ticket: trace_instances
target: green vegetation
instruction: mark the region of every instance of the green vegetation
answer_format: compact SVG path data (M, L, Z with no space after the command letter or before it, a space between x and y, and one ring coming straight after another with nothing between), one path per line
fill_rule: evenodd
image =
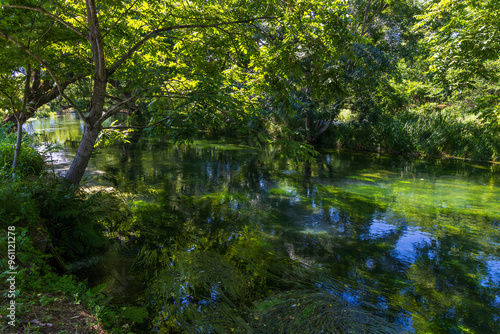
M55 332L85 332L93 326L97 328L101 327L97 318L93 316L99 308L106 308L107 299L95 289L90 289L83 283L78 281L74 276L64 275L58 275L49 264L52 255L37 248L46 242L38 238L44 237L40 234L31 236L33 232L26 228L17 228L15 232L16 238L16 270L15 279L16 295L15 300L16 304L15 327L4 321L0 326L3 333L43 333L48 327ZM9 291L8 278L11 277L7 256L3 254L0 260L1 280L1 287L3 291ZM0 247L7 250L7 232L0 239ZM2 298L2 308L7 307L11 299L5 294ZM6 230L6 224L2 224L2 231Z
M78 114L86 127L80 149L65 177L73 184L81 180L95 145L105 137L120 138L116 131L142 129L170 136L177 141L192 140L195 132L206 131L219 135L246 136L261 144L268 142L280 143L284 155L311 161L315 154L313 145L320 143L328 147L339 147L419 155L448 156L478 160L497 160L499 123L497 18L499 7L489 1L465 1L456 6L445 0L436 2L351 0L347 1L307 1L255 3L196 1L188 6L177 3L119 1L108 4L62 2L47 6L28 0L20 4L2 3L1 44L0 107L9 112L8 120L17 122L17 129L33 116L69 109ZM128 115L126 120L107 129L101 128L105 121L120 111ZM347 123L338 115L347 111L352 117ZM16 153L20 150L21 136L19 132Z
M17 164L16 170L22 175L39 175L42 171L44 167L44 157L36 151L32 146L29 139L25 139L22 144L22 153ZM10 170L13 162L16 142L15 134L10 132L9 127L3 126L0 129L0 168L3 173Z
M1 285L2 291L9 291L9 277L15 276L16 314L15 322L16 333L41 332L48 326L55 331L84 332L95 328L96 331L104 326L114 332L122 332L120 327L133 323L133 316L120 315L119 310L107 305L111 299L101 293L106 286L98 286L90 290L85 283L73 276L68 274L73 262L101 254L109 242L105 230L128 219L127 212L113 211L109 209L123 203L117 196L101 192L89 194L82 191L79 187L69 186L59 178L43 171L45 158L30 146L23 147L18 166L19 173L13 177L10 173L13 153L13 137L4 130L5 136L1 136L2 157L6 162L0 172L0 226L2 233L0 240L0 247L5 250L11 245L15 245L14 259L3 252L0 259ZM2 307L7 307L12 299L6 292L2 295ZM11 333L13 327L5 322L1 324L2 332ZM13 238L8 238L8 231L12 232ZM13 260L13 266L8 260Z
M48 241L45 253L22 248L23 256L43 258L39 265L44 268L29 274L34 286L23 284L18 301L23 301L20 321L37 319L42 324L69 323L60 317L59 304L72 300L71 311L92 314L104 329L114 332L148 333L152 330L168 333L201 331L274 333L301 332L305 328L336 331L403 332L409 328L431 332L495 329L494 282L487 282L489 254L496 254L497 182L494 165L468 165L458 161L413 162L390 156L371 157L360 155L321 154L313 164L278 158L281 152L260 151L242 143L198 140L192 145L161 145L146 153L140 141L132 153L128 144L102 149L98 158L105 177L114 177L123 193L129 192L129 209L116 194L88 192L74 186L60 187L61 180L50 175L20 177L1 188L2 227L12 223L36 245ZM92 290L70 277L62 278L53 273L65 266L74 273L81 274L90 269L99 280L90 283ZM415 259L405 263L398 244L414 234L425 236L424 240L412 247ZM134 162L134 169L123 168L122 158L143 152L143 156ZM47 287L49 278L62 293L57 294ZM44 327L33 321L30 326L42 332ZM410 327L400 320L410 318L414 325ZM370 231L382 227L379 235ZM65 313L69 319L79 314ZM20 268L30 268L24 261ZM143 144L156 145L146 139ZM5 180L13 180L8 172Z
M353 120L342 122L333 127L331 132L326 134L323 142L324 147L328 147L334 142L338 148L375 152L382 152L396 154L424 155L432 158L441 157L450 157L477 160L498 160L500 149L500 143L497 129L485 126L484 120L480 115L472 113L462 113L455 107L443 107L435 103L428 103L407 111L400 112L394 115L386 114L380 116L376 123L360 123Z
M78 1L0 0L0 118L0 222L4 234L14 225L19 243L19 314L15 324L41 332L64 301L72 300L71 312L91 312L97 327L87 330L121 332L155 330L160 333L207 332L301 333L306 329L316 332L399 332L413 327L428 332L498 329L495 323L495 283L485 280L498 264L493 227L498 225L494 190L479 194L474 185L420 180L418 163L395 167L404 158L426 157L430 169L444 157L497 163L500 157L500 6L498 1L340 0L224 0L151 0ZM32 119L50 117L65 111L77 115L60 118L78 125L70 129L53 128L52 119L43 120L63 144L77 148L63 177L45 172L44 153L22 129ZM327 155L337 149L393 154L392 170L361 169ZM98 180L122 191L90 190L81 182L88 168L99 158ZM422 234L410 264L397 256L398 240ZM81 283L86 269L109 273L103 282ZM385 240L370 240L372 226L385 228ZM378 262L383 263L391 278L374 278ZM4 285L9 260L2 255L0 263ZM61 322L57 330L81 331ZM221 136L247 142L221 143ZM495 176L489 176L489 187L497 187ZM339 279L348 279L355 288L344 286ZM364 292L354 303L349 295ZM480 170L495 175L494 166ZM473 323L482 312L488 319ZM481 232L489 236L483 240L475 239ZM1 235L1 248L9 242ZM410 318L412 325L397 322Z
M54 116L56 115L56 111L51 110L51 108L47 105L45 105L39 109L33 118L35 119L38 118L45 118L49 117Z
M314 332L329 331L342 333L350 330L387 333L401 332L401 328L378 315L368 304L362 306L352 305L339 299L337 295L318 287L318 281L340 294L348 291L341 283L326 277L320 271L289 258L277 239L258 231L258 226L251 222L254 217L245 207L249 202L240 198L241 208L237 211L230 208L228 197L223 195L218 197L184 198L174 203L178 209L168 210L168 204L162 201L163 205L147 205L138 203L136 215L138 223L133 227L145 242L139 257L139 272L155 274L142 276L151 286L147 299L152 300L152 314L157 314L152 322L159 333L219 332L300 333L306 328ZM166 245L158 250L157 244Z

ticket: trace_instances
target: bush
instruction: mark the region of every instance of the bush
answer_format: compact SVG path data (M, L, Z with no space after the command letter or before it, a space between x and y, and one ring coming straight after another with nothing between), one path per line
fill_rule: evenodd
M75 261L99 254L109 244L105 231L108 225L113 227L129 217L123 212L120 216L112 209L123 205L122 200L112 194L100 192L89 194L78 187L65 184L63 179L51 174L44 174L40 176L18 176L12 178L10 173L0 174L0 248L7 250L7 231L14 226L16 251L15 266L17 287L16 306L17 304L16 326L23 327L21 321L26 324L36 318L39 323L52 322L55 328L72 332L86 325L83 317L78 317L79 324L68 323L55 325L54 321L66 321L81 312L86 312L94 323L98 317L108 327L122 326L127 319L112 307L104 305L110 300L99 293L105 288L89 289L73 276L68 275L58 276L49 264L53 264L58 269L66 271L65 261ZM5 285L8 272L13 270L8 266L7 252L2 252L0 256L0 285ZM0 333L12 329L4 324L0 326ZM0 302L5 306L10 302L7 297ZM121 328L113 328L113 333L122 333ZM80 302L86 304L86 309L80 306Z
M24 140L22 144L21 151L18 161L17 170L16 172L25 175L40 175L44 167L44 157L32 147L29 144L29 140ZM16 133L9 132L9 128L4 126L5 127L0 127L0 169L5 172L10 170L13 162L16 140Z
M105 232L106 226L112 227L128 219L127 210L121 210L119 216L113 209L123 205L122 200L112 194L101 192L90 194L86 193L79 187L67 185L64 179L49 174L27 180L20 177L13 179L8 175L0 176L0 182L4 185L0 189L0 227L4 228L11 224L33 230L41 229L49 236L51 243L66 260L73 260L86 256L92 256L100 253L107 244L107 238Z
M98 333L108 333L103 330L103 325L113 329L112 333L124 333L120 327L129 327L123 323L128 320L118 316L119 312L107 304L111 300L101 293L103 289L102 285L89 289L85 282L79 282L75 276L69 275L58 275L46 263L52 256L41 252L36 246L36 237L26 228L14 227L16 249L15 270L10 267L6 252L0 253L0 288L4 291L10 291L7 279L13 275L8 272L15 271L15 286L16 290L14 298L5 293L0 303L6 309L14 299L16 306L15 320L8 318L0 324L0 332L5 333L31 333L46 333L48 329L51 333L76 332L93 332L90 327L94 328ZM7 230L2 230L0 237L0 247L6 251L8 243ZM14 328L6 322L14 321Z
M55 116L56 114L55 108L51 105L52 106L47 105L43 105L42 107L37 110L33 118L36 119L51 117Z

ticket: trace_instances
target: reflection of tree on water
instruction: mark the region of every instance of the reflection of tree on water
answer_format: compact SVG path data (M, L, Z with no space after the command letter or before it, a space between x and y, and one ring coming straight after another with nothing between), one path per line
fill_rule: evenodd
M175 201L176 209L169 214L179 218L168 217L167 207L160 211L161 216L157 216L151 208L146 211L151 220L146 224L147 230L142 235L150 234L156 236L151 240L158 240L160 235L166 235L159 240L176 240L184 239L188 230L191 237L184 247L177 243L172 247L171 241L161 249L175 249L163 263L175 263L175 258L186 252L191 253L213 251L223 255L234 254L234 249L238 249L237 263L234 257L223 257L224 261L228 261L244 272L257 273L258 280L248 284L259 284L253 290L265 289L259 293L261 298L273 291L285 291L292 288L297 289L296 284L306 284L301 289L312 289L316 280L312 276L295 273L295 267L301 263L314 267L318 264L324 264L328 269L337 271L336 277L344 279L357 270L373 271L375 268L366 268L366 264L369 259L376 261L376 268L381 263L390 262L392 246L385 244L381 245L375 241L362 243L362 237L369 229L369 219L359 220L349 217L346 211L340 213L335 223L347 225L346 230L351 230L349 234L332 236L302 233L301 229L289 224L282 215L288 202L277 198L266 198L266 212L260 211L258 207L253 207L250 200L240 199L236 210L232 210L230 194L219 193L216 197L212 195L203 200L187 199ZM262 228L270 234L260 234L261 241L254 245L247 242L241 245L240 240L248 240L249 236L240 231L256 231ZM250 230L244 226L250 221L255 221L253 216L263 216L257 221L274 221L278 226L269 231L270 226L253 226ZM257 166L251 163L249 168L243 168L247 180L253 173L255 182L260 178ZM357 203L365 207L363 213L368 215L383 210L380 206L368 203ZM234 192L239 185L240 190L247 190L247 183L237 182L238 174L231 178ZM194 289L183 303L195 303L199 307L199 300L192 295L197 288L186 286L182 291L186 289ZM368 301L374 298L372 293L364 293L362 300ZM333 217L324 214L323 218L329 224L333 224ZM171 311L179 318L179 312L174 302ZM401 229L394 232L393 244L398 240L397 234L403 233ZM364 291L363 277L359 279L359 288ZM158 226L158 221L163 221L169 228ZM198 314L199 320L209 321L202 314ZM344 202L354 204L347 195ZM271 270L270 265L279 268L278 272ZM149 260L159 256L144 255ZM166 317L162 320L165 324L170 322ZM148 248L155 252L155 246ZM304 210L308 210L305 201ZM159 230L154 229L155 223ZM261 243L265 240L266 247ZM144 222L144 217L138 220ZM285 264L291 259L290 264Z
M500 315L500 310L495 305L495 296L498 292L498 287L494 288L482 282L488 277L485 254L489 254L489 251L476 235L462 231L458 231L453 228L445 227L445 231L440 236L436 242L424 243L417 246L417 259L408 270L409 277L412 281L412 287L408 290L412 297L406 300L405 304L414 305L425 310L425 312L415 312L414 318L420 328L426 328L430 331L454 330L458 331L469 329L483 333L495 333L500 331L500 326L496 320ZM474 222L481 220L478 216L460 217ZM451 215L449 220L454 220L458 217Z
M460 232L458 237L437 231L433 239L415 248L415 257L410 261L399 254L398 243L410 230L404 215L392 213L385 202L378 202L374 198L317 182L317 171L311 168L311 181L304 181L301 174L287 172L278 183L259 159L231 161L227 154L213 150L210 154L212 160L192 165L175 164L175 173L170 171L162 181L162 192L157 204L141 204L137 206L137 245L141 247L141 272L147 285L152 287L155 314L162 312L155 320L157 325L171 331L200 328L249 329L265 332L252 318L279 319L277 326L304 326L303 319L318 319L325 307L337 301L354 307L352 313L367 312L367 319L375 315L408 329L444 331L461 326L474 329L495 328L491 323L470 324L477 319L494 319L498 312L488 308L493 300L492 290L481 285L481 280L466 278L484 270L484 262L474 255L481 251L494 253L485 246L488 242ZM222 281L209 275L220 270L231 273L245 284L241 295L232 294L235 288L229 280L224 280L226 286L220 286ZM444 213L434 218L452 230L457 221L464 221L464 215L448 216ZM464 225L487 226L489 219L470 218ZM383 221L382 234L374 234L372 228ZM201 152L186 150L193 160ZM302 300L306 308L295 308L298 300ZM282 184L286 185L285 191L273 191ZM333 286L327 283L332 280L343 284ZM254 309L256 300L262 303L261 308ZM312 296L318 301L310 305ZM266 187L260 187L264 179Z
M312 223L306 223L304 228L293 229L285 231L282 239L293 240L293 257L304 259L314 259L320 264L327 266L333 276L360 289L358 298L373 302L382 298L383 304L396 315L403 310L412 312L416 327L423 331L438 332L464 328L473 328L482 332L496 332L500 329L495 321L500 314L495 304L496 290L481 283L484 279L487 269L484 254L493 254L492 243L467 230L457 229L457 222L467 226L480 226L491 224L490 219L477 216L454 215L443 213L439 216L439 223L446 231L437 233L439 237L415 246L416 260L412 265L400 257L397 250L397 244L407 231L407 220L399 219L399 225L385 232L381 238L370 237L370 227L375 220L371 217L384 215L385 209L370 200L364 201L357 195L338 192L336 205L339 209L326 206L320 209L318 214L308 213L303 215L311 217ZM407 295L402 300L400 291L406 291ZM318 211L319 201L317 197L315 210ZM477 323L478 317L485 320ZM406 317L400 313L399 318Z
M400 260L394 250L399 239L406 231L406 222L402 219L399 226L385 233L382 238L370 237L370 227L374 220L373 216L380 214L384 209L370 201L362 203L359 199L353 203L347 194L343 199L347 209L343 209L344 205L339 205L341 209L332 210L329 206L322 209L319 214L314 217L316 221L316 229L308 227L284 230L280 236L284 240L292 240L294 257L298 259L304 259L327 271L330 276L346 283L353 289L356 296L356 303L371 303L385 310L385 314L394 320L400 318L406 318L400 306L391 304L391 293L400 286L395 286L394 282L402 282L406 280L405 269L408 265ZM349 209L349 203L363 207L362 216L358 214L352 216L347 212L354 212L355 208Z
M242 202L238 210L234 210L226 194L199 199L185 197L176 201L174 210L165 201L163 206L147 205L139 209L137 221L144 225L139 226L142 246L140 262L144 272L157 272L162 274L150 274L155 309L159 312L155 320L159 326L174 332L182 328L188 331L198 328L219 328L229 332L231 328L261 332L260 322L254 322L254 317L278 316L278 322L286 323L291 315L285 307L280 310L272 307L268 316L262 309L253 310L254 302L281 292L290 291L290 295L279 296L273 304L292 302L297 295L307 299L315 293L322 298L309 302L307 309L298 308L300 324L288 324L297 331L304 326L313 326L319 332L331 326L330 321L337 321L338 326L365 326L360 322L354 323L342 322L354 314L363 314L372 326L377 323L380 328L392 328L392 332L399 332L382 318L361 306L342 302L340 290L335 290L336 294L317 287L319 282L326 283L320 277L324 274L313 265L322 257L315 253L314 262L306 266L297 258L290 259L290 247L296 247L302 257L305 249L299 240L284 233L271 235L260 232L261 226L255 223L254 215L266 215L271 219L275 212L256 212L250 201ZM326 302L336 305L340 302L348 312L337 320L331 318L321 322L315 322ZM321 249L321 245L316 243L316 250ZM303 313L311 316L301 318ZM315 318L314 323L308 321Z
M494 321L499 313L494 301L499 287L487 283L486 260L499 258L493 246L498 243L496 203L498 176L488 170L459 162L419 162L396 157L379 157L330 153L319 156L317 162L307 164L284 159L269 151L261 152L238 143L196 141L191 145L175 146L167 142L148 141L138 136L133 143L104 148L96 154L95 167L114 179L120 190L136 194L132 201L135 223L123 229L135 231L135 237L129 236L127 246L132 254L141 249L141 255L133 270L117 265L115 275L110 278L119 290L140 286L144 305L149 308L153 324L175 332L221 328L229 332L232 328L263 333L262 323L268 320L291 331L305 325L303 321L333 314L327 310L337 301L356 308L349 314L364 311L417 332L489 332L500 331ZM239 279L243 286L223 277L218 280L215 273L224 270ZM241 291L237 298L231 291L237 286ZM183 324L180 328L173 319Z

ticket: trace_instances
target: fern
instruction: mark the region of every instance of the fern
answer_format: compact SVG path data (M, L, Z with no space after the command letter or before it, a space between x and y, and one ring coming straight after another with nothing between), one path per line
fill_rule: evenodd
M101 222L109 221L108 216L113 216L116 226L128 219L127 213L124 209L121 216L113 212L114 208L119 207L122 200L116 196L100 192L91 194L86 193L79 187L66 185L60 180L56 178L50 182L38 182L31 190L34 194L40 215L54 244L65 258L69 260L74 260L78 258L99 254L105 247L108 239L105 235L105 228Z

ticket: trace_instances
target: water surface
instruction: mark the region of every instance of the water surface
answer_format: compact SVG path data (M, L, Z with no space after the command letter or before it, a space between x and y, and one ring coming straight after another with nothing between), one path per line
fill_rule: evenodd
M134 254L135 264L118 251L110 251L105 266L112 291L125 303L127 299L139 309L146 309L150 316L141 328L146 332L211 332L302 333L307 327L314 332L324 329L334 332L329 321L364 324L360 314L366 317L368 332L389 332L395 325L398 332L433 333L499 333L500 294L499 290L500 274L500 179L497 165L449 160L417 160L400 157L324 151L312 164L280 158L276 148L257 149L245 141L200 139L184 146L137 136L127 143L96 150L86 175L86 183L111 186L129 195L135 217L130 226L135 236L127 239L127 255ZM58 118L32 122L30 131L44 132L49 140L59 142L65 149L55 155L58 170L64 170L76 149L83 126L72 114ZM332 309L342 309L347 316L335 313Z

